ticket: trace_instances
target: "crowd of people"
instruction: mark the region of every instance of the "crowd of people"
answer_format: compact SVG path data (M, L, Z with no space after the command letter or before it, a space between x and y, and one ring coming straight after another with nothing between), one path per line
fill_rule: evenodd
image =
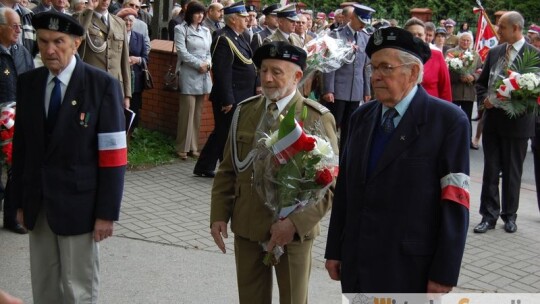
M474 34L464 22L454 34L457 23L448 17L437 25L412 17L400 27L395 19L373 21L374 8L354 2L328 14L299 9L294 5L271 4L259 11L255 6L227 0L206 5L196 0L181 0L169 23L169 37L176 47L179 103L176 151L179 159L198 158L193 173L197 176L214 178L211 200L211 236L224 253L229 222L233 232L240 303L270 303L272 298L272 271L276 272L281 303L307 303L313 239L320 233L319 222L332 207L326 251L326 267L331 278L341 281L343 292L449 292L457 283L467 234L469 214L469 149L479 149L479 137L483 133L484 171L480 210L482 221L473 229L477 234L489 231L501 217L506 232L515 233L522 168L529 138L534 138L535 164L540 165L535 133L540 127L531 113L511 119L490 101L490 73L502 57L508 66L527 50L539 56L540 27L531 24L526 35L524 18L517 12L506 12L495 25L500 45L491 49L484 62L474 48ZM128 108L138 114L143 102L144 81L143 72L149 61L151 13L137 0L74 0L69 6L66 0L43 0L38 3L0 0L0 64L5 76L0 83L2 101L18 101L13 162L4 199L4 227L23 235L30 228L32 286L35 303L95 303L97 299L99 255L96 244L113 234L113 222L118 219L126 161L127 131L122 109ZM254 173L263 165L253 152L261 134L277 130L280 116L292 110L306 128L319 126L333 151L340 156L340 170L335 184L319 202L277 221L255 188ZM335 70L305 75L307 58L305 45L326 35L352 48L354 59ZM212 104L215 127L203 149L197 144L203 101L208 97ZM449 69L446 59L470 52L473 63L465 73ZM271 267L262 264L264 253L283 247L281 262ZM479 104L479 128L473 138L471 121L474 101ZM43 87L34 91L24 90L22 83L37 82ZM499 174L502 178L502 200L499 194ZM40 137L29 139L37 130ZM65 263L78 266L64 269Z

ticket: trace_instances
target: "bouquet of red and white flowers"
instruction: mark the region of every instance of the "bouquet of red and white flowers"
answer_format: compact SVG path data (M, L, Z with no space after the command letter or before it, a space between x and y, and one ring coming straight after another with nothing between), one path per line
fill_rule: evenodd
M15 115L15 102L9 102L0 104L0 143L3 159L7 165L11 165L12 161L12 142L14 133Z
M490 83L489 101L496 107L503 109L511 118L530 113L536 115L539 113L540 101L540 57L534 52L526 50L522 58L518 57L511 66L507 68L504 58L500 60L491 72Z
M328 140L324 139L323 132L316 131L308 135L302 127L302 122L297 122L294 117L295 108L293 104L284 118L280 122L279 129L261 140L257 160L260 164L254 167L254 175L258 181L256 184L258 192L273 213L276 221L285 219L292 213L300 212L305 208L322 200L338 173L338 157L334 152ZM283 248L276 246L273 251L267 254L264 261L265 265L274 265L279 262L279 258L283 252ZM304 107L302 116L304 120L307 113L307 108ZM266 249L267 241L261 245Z

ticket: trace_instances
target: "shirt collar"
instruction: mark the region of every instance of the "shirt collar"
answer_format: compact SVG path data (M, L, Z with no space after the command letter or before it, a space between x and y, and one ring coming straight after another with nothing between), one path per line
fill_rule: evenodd
M418 85L415 85L411 90L394 108L399 114L399 118L403 117L409 106L414 96L417 92L418 88ZM381 115L385 115L383 114L390 108L384 105L383 106Z
M281 113L292 99L296 93L296 89L295 91L294 89L292 93L277 101L276 104L278 108L278 113ZM271 102L268 98L266 98L265 109L266 109Z
M50 83L54 77L56 77L66 86L67 86L70 80L76 65L76 60L75 55L73 55L70 62L66 68L58 75L56 76L49 71L49 75L46 83Z
M523 36L521 39L512 44L513 47L516 52L519 52L525 43L525 39Z

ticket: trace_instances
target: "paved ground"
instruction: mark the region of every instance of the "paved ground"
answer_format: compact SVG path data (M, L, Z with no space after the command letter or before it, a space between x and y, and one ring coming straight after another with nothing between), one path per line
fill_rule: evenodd
M127 174L125 194L120 222L116 226L116 236L102 243L102 288L101 303L237 303L232 238L227 241L228 252L224 255L219 252L209 235L209 207L211 179L193 177L191 173L195 162L189 160L142 171L131 171ZM518 221L519 231L514 234L505 233L500 222L495 230L483 235L472 234L472 227L479 222L478 210L481 181L481 167L482 151L471 151L471 228L468 240L458 288L458 292L540 292L540 216L537 205L535 188L530 181L532 156L529 152L526 160L524 182L522 186ZM27 237L13 234L0 229L0 287L24 299L26 303L31 303L29 275ZM323 257L328 221L328 217L322 222L323 234L314 245L314 269L312 274L310 303L341 303L339 284L330 280L323 267Z

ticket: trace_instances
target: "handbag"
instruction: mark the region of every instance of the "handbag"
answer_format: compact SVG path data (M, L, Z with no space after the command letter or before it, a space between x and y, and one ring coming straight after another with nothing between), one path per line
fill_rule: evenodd
M165 73L164 78L164 90L169 91L178 91L179 89L179 82L178 75L176 72L176 66L173 66L173 61L174 57L172 55L171 58L168 71ZM173 47L170 54L174 54L174 41L173 43Z
M143 59L142 62L142 69L144 76L144 88L147 89L153 89L154 87L152 76L149 71L147 65L146 60Z

